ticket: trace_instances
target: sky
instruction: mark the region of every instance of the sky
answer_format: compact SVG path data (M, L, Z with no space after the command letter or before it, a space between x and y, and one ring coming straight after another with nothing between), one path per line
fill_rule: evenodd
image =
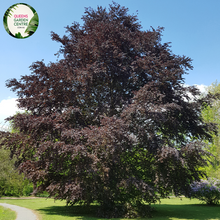
M152 27L156 29L158 26L166 28L163 33L162 42L171 42L171 49L174 54L179 55L184 55L191 58L194 69L189 71L189 74L185 75L185 84L190 85L196 85L203 91L208 86L220 78L220 39L220 15L219 11L220 7L220 0L134 0L114 0L120 5L129 8L129 14L137 14L139 20L142 26L142 30L148 30ZM74 0L39 0L35 1L31 0L21 1L28 4L34 8L38 14L39 18L39 26L36 32L31 36L25 39L16 39L9 35L5 30L2 22L0 22L0 46L1 50L0 57L0 125L4 124L4 118L12 115L19 110L16 106L16 101L17 95L6 87L6 81L13 78L19 79L23 75L28 75L31 73L29 66L34 62L43 60L47 64L50 62L56 62L57 58L54 54L59 50L60 44L51 40L51 30L61 36L65 35L65 27L76 21L82 25L82 17L85 11L85 7L90 7L94 9L98 6L107 7L113 2L109 0L82 0L78 1ZM19 2L11 0L0 1L0 14L3 18L5 12L10 6Z

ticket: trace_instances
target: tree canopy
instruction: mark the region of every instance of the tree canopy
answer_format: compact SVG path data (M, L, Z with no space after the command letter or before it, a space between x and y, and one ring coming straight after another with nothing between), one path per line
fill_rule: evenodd
M220 132L220 100L218 99L214 99L212 105L213 106L208 106L202 110L202 114L204 121L209 122L216 123L218 132L217 134L213 133L213 143L209 143L209 150L214 156L211 161L210 166L207 168L205 168L208 176L220 179ZM214 95L215 94L220 94L220 83L218 83L217 81L213 83L207 88L207 92L209 92Z
M206 166L207 158L211 155L205 149L204 140L212 141L212 133L217 129L213 123L204 122L201 112L204 106L211 104L210 95L199 99L200 91L194 86L185 87L183 75L192 68L191 59L187 57L173 54L168 43L162 43L162 28L143 30L136 16L128 14L128 9L113 2L108 9L100 7L95 10L86 7L82 27L76 22L66 28L66 34L62 37L52 31L52 40L56 41L61 44L58 54L64 57L58 61L47 65L42 61L37 61L30 66L31 74L22 76L20 80L14 79L8 80L7 87L11 88L18 96L19 107L29 112L25 114L19 114L7 120L13 120L13 126L18 132L13 134L5 132L1 132L3 139L2 143L10 149L18 158L17 165L21 171L38 186L36 190L46 190L57 199L65 199L69 205L78 203L89 205L96 200L100 205L98 215L104 217L117 217L121 216L132 217L149 215L151 209L146 207L144 203L150 204L157 201L161 197L166 197L172 190L176 195L187 194L190 188L189 184L193 181L198 180L206 174L198 168Z

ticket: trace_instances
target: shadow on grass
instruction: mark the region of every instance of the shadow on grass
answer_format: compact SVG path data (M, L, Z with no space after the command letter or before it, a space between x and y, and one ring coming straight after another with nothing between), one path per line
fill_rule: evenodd
M98 207L98 205L91 205L90 207L76 206L52 206L44 208L38 209L36 210L42 212L49 216L50 215L52 215L74 217L77 219L82 219L95 218L96 220L96 211Z
M155 207L155 211L154 211L152 220L169 220L174 219L207 220L211 219L215 220L219 220L220 218L220 205L214 206L208 206L204 204L180 205L174 205L159 204L155 205L152 205L152 207ZM89 208L88 207L74 206L70 207L64 206L54 206L43 208L37 210L44 213L49 216L55 215L62 216L74 217L76 219L99 219L96 217L96 211L98 207L97 205L94 205Z

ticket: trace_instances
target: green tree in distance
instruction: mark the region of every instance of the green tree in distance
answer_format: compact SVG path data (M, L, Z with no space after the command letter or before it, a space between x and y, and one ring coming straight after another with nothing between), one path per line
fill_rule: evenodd
M16 158L11 154L10 150L7 149L5 149L4 145L0 150L0 196L26 196L31 194L33 190L33 187L29 180L26 179L23 174L19 174L19 172L16 168L15 166L16 162ZM10 133L13 133L17 131L12 128L13 127L11 122L10 124L10 128L6 128L2 127L1 130L10 131Z
M25 196L29 195L33 191L33 187L31 183L25 178L23 174L19 174L17 169L16 171L14 166L15 160L10 158L10 151L2 148L1 150L0 148L0 197L3 196L20 196L25 195Z
M203 108L202 115L205 121L206 122L211 123L209 122L216 123L217 125L217 129L218 133L216 134L213 133L213 143L210 143L210 150L209 150L215 157L211 160L212 164L207 168L205 168L209 177L212 177L220 179L220 132L220 101L219 99L215 100L217 99L213 100L212 106L206 106L208 107L204 109ZM207 92L208 92L214 95L215 94L220 94L220 85L217 81L211 85L207 88Z
M67 34L62 37L52 31L52 39L62 44L58 54L62 54L64 58L48 65L41 61L34 62L30 68L32 74L23 76L20 80L12 79L7 82L7 86L17 93L20 108L27 110L30 114L19 114L7 120L13 120L14 128L20 131L13 134L5 132L1 132L3 139L1 144L7 146L18 159L17 164L19 168L32 182L37 184L37 191L46 190L57 199L65 199L70 206L77 203L88 205L95 201L100 204L97 214L102 217L133 217L150 215L151 207L144 204L149 205L168 195L172 190L176 195L187 194L190 189L190 183L205 176L205 172L199 169L207 165L206 158L210 156L209 152L205 150L204 140L212 141L212 134L216 129L215 124L204 122L201 111L203 107L211 104L211 94L199 99L200 91L193 86L185 87L183 75L192 67L190 58L173 54L168 43L161 42L163 28L143 30L136 16L128 14L128 9L114 3L109 6L109 10L99 7L95 10L87 8L83 17L83 26L76 23L66 27ZM194 97L193 101L189 102L190 96Z

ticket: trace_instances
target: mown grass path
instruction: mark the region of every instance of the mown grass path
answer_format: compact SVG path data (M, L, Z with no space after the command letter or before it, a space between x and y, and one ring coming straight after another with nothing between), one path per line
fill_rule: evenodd
M35 215L33 211L24 207L21 207L19 206L6 203L0 203L0 206L4 206L6 208L11 209L11 210L16 212L16 220L38 220L37 216ZM12 218L11 220L13 220Z

